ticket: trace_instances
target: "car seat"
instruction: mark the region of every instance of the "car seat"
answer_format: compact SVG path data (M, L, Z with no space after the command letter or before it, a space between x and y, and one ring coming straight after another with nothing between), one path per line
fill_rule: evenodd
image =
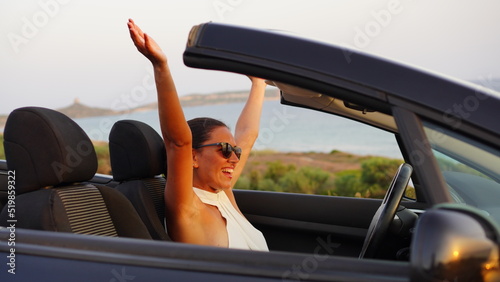
M9 177L6 162L0 162L0 212L1 212L4 206L7 205L8 201L8 179Z
M121 192L131 201L150 233L153 239L162 240L170 240L165 229L164 223L165 213L164 192L166 181L164 175L166 172L166 152L163 140L159 134L151 127L143 122L131 120L122 120L115 123L110 132L109 141L110 155L113 178L121 183L115 189Z
M5 226L15 220L16 228L20 228L77 233L82 234L152 239L132 205L122 194L110 187L88 183L97 171L97 159L94 147L86 133L73 120L61 113L50 109L35 107L25 107L13 111L9 116L4 129L4 145L8 169L15 172L16 209L14 214L4 208L0 215L0 224Z

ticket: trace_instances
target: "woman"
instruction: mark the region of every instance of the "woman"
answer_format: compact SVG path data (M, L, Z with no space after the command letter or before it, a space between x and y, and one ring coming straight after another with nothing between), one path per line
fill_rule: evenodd
M236 124L234 137L226 125L214 119L204 118L191 120L188 125L185 119L168 65L167 58L154 40L143 32L133 21L129 20L128 25L131 37L138 50L153 63L157 91L160 125L167 152L167 181L165 191L166 215L167 228L172 239L181 242L205 245L258 250L268 250L265 240L261 233L249 223L238 208L232 189L241 173L258 134L265 84L262 79L251 78L252 86L249 97Z

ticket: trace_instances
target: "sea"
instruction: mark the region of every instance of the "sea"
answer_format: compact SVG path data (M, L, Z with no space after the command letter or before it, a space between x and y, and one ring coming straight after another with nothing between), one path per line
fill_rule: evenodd
M381 156L402 159L394 134L341 117L306 109L282 105L277 101L264 101L261 120L259 137L254 146L253 150L270 150L282 152L314 152L329 153L335 150L361 155ZM92 140L101 141L108 141L109 132L116 121L128 119L141 121L148 124L160 133L158 114L157 110L152 110L113 116L105 116L74 119L87 133ZM186 119L198 117L210 117L218 119L224 122L233 130L244 103L233 103L229 104L209 105L183 108Z

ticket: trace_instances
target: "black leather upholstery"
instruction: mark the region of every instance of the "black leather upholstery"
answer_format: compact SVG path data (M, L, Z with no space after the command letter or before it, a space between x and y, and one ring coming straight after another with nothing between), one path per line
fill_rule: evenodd
M97 169L97 159L93 145L83 130L72 120L63 114L53 110L36 107L28 107L15 110L9 115L4 132L4 145L8 169L15 171L16 177L16 228L23 228L78 233L83 234L140 238L151 238L132 205L122 194L109 187L82 183L93 177ZM7 209L4 208L0 216L0 225L6 225L9 219Z
M75 122L59 112L47 109L34 107L16 109L9 116L4 131L4 138L5 154L9 169L16 169L16 193L20 194L40 189L41 187L58 185L64 183L72 183L87 180L93 177L97 169L97 157L93 146L87 135Z
M8 201L8 174L6 173L4 174L0 172L0 212L7 203ZM7 171L7 167L5 162L0 162L0 171Z
M166 172L166 153L163 140L159 134L152 128L143 122L131 120L123 120L115 123L110 133L109 141L111 165L114 179L122 182L115 188L124 194L132 203L148 229L153 239L164 240L171 240L165 231L164 222L165 213L164 194L164 189L166 181L164 175Z
M166 153L163 140L155 130L143 122L131 120L122 120L115 123L111 130L109 138L110 155L113 174L113 178L117 181L121 181L135 179L149 178L166 172Z

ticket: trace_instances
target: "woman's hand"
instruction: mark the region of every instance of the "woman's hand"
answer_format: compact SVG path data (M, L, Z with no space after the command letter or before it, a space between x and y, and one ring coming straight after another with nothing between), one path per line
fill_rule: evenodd
M265 86L266 84L264 79L256 77L251 76L247 76L251 81L253 85L258 85Z
M158 66L163 65L167 63L167 59L165 55L157 43L149 36L140 29L135 23L132 19L129 19L128 23L127 23L129 30L131 38L140 53L141 53L151 61L153 65Z

